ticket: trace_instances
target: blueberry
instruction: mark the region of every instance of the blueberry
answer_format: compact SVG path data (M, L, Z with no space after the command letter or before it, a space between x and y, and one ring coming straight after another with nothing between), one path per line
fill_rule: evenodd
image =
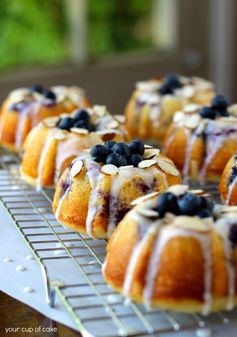
M212 212L210 210L206 209L200 209L202 210L198 211L196 215L201 218L213 217L212 216Z
M161 95L170 94L173 92L172 88L170 87L165 83L166 84L161 85L159 89L159 92Z
M191 193L185 193L180 199L179 197L178 203L181 214L186 215L195 215L200 208L202 203L202 202L201 198Z
M129 163L134 166L137 167L139 163L143 160L143 157L141 155L137 154L132 154L130 158L130 159Z
M115 153L112 153L108 155L106 160L106 164L110 164L114 165L118 167L122 166L126 166L127 165L127 161L125 157L121 156L120 155Z
M133 154L138 154L142 156L143 156L145 150L143 142L142 142L138 140L134 140L129 144L130 152Z
M127 144L122 142L120 142L116 143L113 147L113 152L122 156L126 157L130 156L130 148Z
M160 195L157 200L157 204L155 208L156 212L157 210L159 214L160 219L161 218L165 215L166 212L170 212L177 215L180 213L179 210L177 199L177 197L173 194L169 192L165 192Z
M202 196L200 197L201 201L201 209L206 209L210 211L211 213L214 207L214 205L212 200Z
M70 117L66 117L62 118L59 120L58 127L61 129L65 130L69 130L73 125L73 119Z
M232 224L230 228L229 235L229 240L235 245L237 245L237 224Z
M169 88L174 89L179 88L181 87L181 83L178 78L177 76L173 75L167 75L165 79L166 86L167 84Z
M229 104L228 100L224 97L226 96L220 95L216 95L212 100L212 107L217 110L225 110Z
M206 107L203 107L200 111L200 116L204 118L213 119L215 119L216 115L216 111L210 107L204 106Z
M113 152L113 146L117 143L114 141L108 141L106 142L105 142L104 146L107 148L109 153Z
M33 93L34 92L43 93L44 89L42 85L38 84L35 84L31 86L30 89Z
M49 90L44 90L43 93L45 97L45 98L53 100L56 100L56 95L53 91Z
M82 120L78 120L80 121L75 121L77 122L74 121L73 127L78 128L89 129L89 126L87 122Z
M90 152L91 156L94 161L99 162L105 163L108 152L107 148L103 145L95 145L91 148Z
M84 109L80 109L74 114L73 119L74 119L78 121L81 120L83 120L87 122L89 121L90 117L89 113Z

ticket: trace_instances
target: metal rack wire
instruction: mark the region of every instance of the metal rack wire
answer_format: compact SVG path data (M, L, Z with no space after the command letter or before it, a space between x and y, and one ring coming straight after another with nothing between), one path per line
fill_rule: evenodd
M127 301L120 295L116 293L105 284L101 272L101 268L105 254L106 244L105 240L94 240L64 228L55 219L51 211L52 191L48 190L43 190L39 192L21 180L19 172L19 158L5 151L0 158L0 202L6 210L32 252L41 269L45 286L46 300L50 306L54 306L55 295L58 295L75 324L77 328L84 336L89 334L102 337L113 336L153 336L167 332L190 329L218 324L227 324L231 321L237 322L237 310L227 313L219 313L204 317L197 315L187 315L162 311L147 311L142 307ZM67 267L67 272L61 272L59 276L60 282L56 281L54 276L52 276L55 264L63 270ZM70 283L66 278L70 273Z

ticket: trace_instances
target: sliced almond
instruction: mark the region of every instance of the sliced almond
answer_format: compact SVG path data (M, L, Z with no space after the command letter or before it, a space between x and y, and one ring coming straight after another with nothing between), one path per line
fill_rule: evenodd
M119 127L119 125L118 121L114 120L112 121L111 122L107 124L107 128L110 129L115 129Z
M204 233L209 231L209 229L208 225L204 221L197 217L185 216L177 216L174 220L173 224L176 226L186 230L192 230L190 231L200 232Z
M68 113L64 113L60 114L61 119L62 118L66 117L70 117L72 116Z
M189 104L185 106L183 110L184 110L185 113L189 114L197 112L200 108L200 105L193 103L191 104Z
M160 83L158 81L152 80L148 80L150 81L141 81L136 83L136 87L138 90L150 92L158 90L159 86L160 88Z
M190 189L190 191L188 192L198 195L202 195L207 193L203 190L201 189L200 189Z
M127 165L119 167L119 170L129 169L135 167L132 165Z
M227 111L235 116L237 116L237 104L232 104L234 105L230 105L227 109Z
M147 149L152 149L154 147L148 144L144 144L144 148Z
M144 159L149 159L159 154L160 152L160 150L155 148L151 148L153 149L146 149L143 156Z
M27 96L29 95L29 89L25 88L21 88L14 90L10 93L9 97L10 96L11 101L16 103L19 102L23 101L26 97Z
M170 163L167 161L160 159L157 160L157 161L160 168L165 172L171 175L175 176L179 176L179 172L174 165Z
M166 190L176 195L177 196L183 195L184 194L188 191L189 187L188 185L184 185L180 184L181 185L175 185L171 186Z
M116 132L116 130L115 130L103 129L105 130L96 131L96 134L100 136L108 135L111 134L115 134Z
M148 168L156 164L157 162L157 160L149 159L151 160L145 160L141 161L138 165L139 168Z
M218 122L229 124L229 125L233 123L236 124L237 122L237 115L236 117L234 116L231 116L227 117L222 117L218 119Z
M195 76L194 75L191 79L194 84L197 85L206 85L206 86L208 85L213 87L214 85L213 83L201 77Z
M184 113L181 111L177 111L174 116L173 119L174 123L177 123L183 120L184 116Z
M124 124L126 121L126 116L122 115L116 115L114 116L117 121L121 124Z
M197 127L200 122L201 118L199 114L194 114L196 115L193 115L186 119L188 120L185 121L185 125L187 128L194 129Z
M195 89L194 86L190 85L187 85L183 87L182 91L182 95L183 97L188 99L193 97L195 93Z
M132 201L131 204L133 206L135 206L156 196L160 194L159 192L154 192L152 193L151 193L147 195L140 197Z
M189 78L185 76L180 75L182 76L179 76L179 80L183 86L186 85L188 85L190 82Z
M74 133L85 135L86 135L90 132L86 129L80 128L71 128L70 131Z
M101 168L101 172L108 175L116 175L119 171L118 167L114 166L116 165L109 164L105 164L107 165L103 165Z
M55 127L57 123L59 120L59 118L57 117L51 117L47 118L43 120L43 124L47 127L52 128L50 127Z
M144 208L142 207L138 207L137 209L136 207L136 212L145 217L150 218L158 217L159 213L151 209Z
M237 206L229 206L224 208L220 211L223 213L232 213L232 212L236 213L237 211Z
M80 172L83 166L83 161L81 160L77 160L73 165L70 171L72 177L76 177Z
M106 115L107 110L106 107L106 106L99 105L95 105L94 107L93 105L93 109L97 116L101 117L105 115Z
M67 136L67 133L66 132L61 130L57 130L54 134L54 138L58 140L63 140L67 138L66 134Z

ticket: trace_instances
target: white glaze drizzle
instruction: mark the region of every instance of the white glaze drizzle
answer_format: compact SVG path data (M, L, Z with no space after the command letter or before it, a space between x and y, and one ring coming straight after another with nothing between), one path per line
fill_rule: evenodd
M53 137L51 133L50 132L47 138L45 143L41 152L41 154L38 166L38 175L36 183L36 189L39 191L41 189L42 185L41 186L42 180L42 173L44 166L45 160L48 153L48 151L50 147L53 140Z
M59 198L57 207L55 212L55 216L57 220L57 221L61 222L59 220L59 216L61 211L62 205L70 190L71 185L71 181L70 181L67 188L64 192ZM71 180L71 176L70 175L66 178Z
M32 108L32 104L28 106L26 106L20 111L18 115L19 117L18 124L16 128L15 139L15 145L16 149L20 149L22 144L22 140L23 132L25 124L25 122L29 115Z
M109 210L108 233L110 237L116 226L116 222L115 215L117 210L117 206L118 198L120 191L126 183L130 181L136 175L142 179L143 183L145 183L149 190L150 189L155 177L160 173L164 177L160 171L155 167L151 167L147 169L139 169L134 167L132 168L125 168L119 171L119 174L112 176L110 193ZM165 181L167 187L167 182L165 179Z
M211 144L207 147L207 151L208 155L205 158L204 164L203 165L200 171L200 179L202 180L205 178L208 167L217 153L224 143L226 139L226 137L222 135L218 137L218 138L215 142L211 142Z
M235 270L233 264L231 243L228 237L229 233L229 228L228 224L231 225L231 223L236 223L236 219L227 219L223 218L223 219L218 220L215 225L215 228L221 236L222 238L223 246L225 257L225 261L228 279L228 300L226 305L226 309L229 310L233 309L234 305L235 287Z
M197 138L201 133L204 125L202 124L200 124L197 129L192 132L192 134L190 134L190 130L186 129L186 128L184 129L186 134L187 139L187 143L185 155L183 170L183 173L185 177L188 177L189 173L191 158L192 158L192 154L193 146Z
M203 296L204 302L202 313L206 315L210 312L212 301L212 260L209 235L196 233L191 231L187 231L180 229L172 228L172 230L165 228L162 228L158 237L151 256L146 277L146 285L143 292L144 302L147 307L150 308L153 294L154 284L155 278L159 271L159 262L164 248L169 240L178 236L183 237L193 237L199 241L202 249L204 261L204 292Z
M87 170L86 175L88 176L90 183L91 187L91 191L89 199L87 216L86 221L86 229L89 236L93 237L93 231L92 227L93 221L97 212L98 212L98 203L97 205L98 198L98 194L100 182L101 179L103 179L103 175L100 172L100 166L95 164L94 162L87 164Z
M237 182L237 175L228 187L228 192L226 198L226 202L224 203L229 204L232 196L232 194L236 186Z
M78 156L79 153L82 147L81 143L81 139L78 137L73 137L61 142L58 142L56 158L56 164L54 182L56 185L58 181L62 172L62 166L65 161L69 158L73 156Z
M123 287L123 291L126 297L127 296L128 296L130 291L136 266L139 259L139 257L143 249L150 237L154 235L158 229L158 227L154 224L148 228L145 234L139 242L138 242L133 250L129 260L124 280Z

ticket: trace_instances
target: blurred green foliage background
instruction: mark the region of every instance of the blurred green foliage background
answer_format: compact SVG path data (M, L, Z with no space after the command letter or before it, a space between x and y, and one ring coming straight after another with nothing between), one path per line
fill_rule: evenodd
M70 51L68 37L68 27L67 23L70 18L66 18L66 8L68 0L9 0L0 2L0 69L6 69L33 65L54 64L60 64L66 62L70 62ZM134 51L146 48L151 46L151 26L150 28L151 5L152 1L136 0L88 0L88 58L93 59L107 55L111 55L123 52Z

